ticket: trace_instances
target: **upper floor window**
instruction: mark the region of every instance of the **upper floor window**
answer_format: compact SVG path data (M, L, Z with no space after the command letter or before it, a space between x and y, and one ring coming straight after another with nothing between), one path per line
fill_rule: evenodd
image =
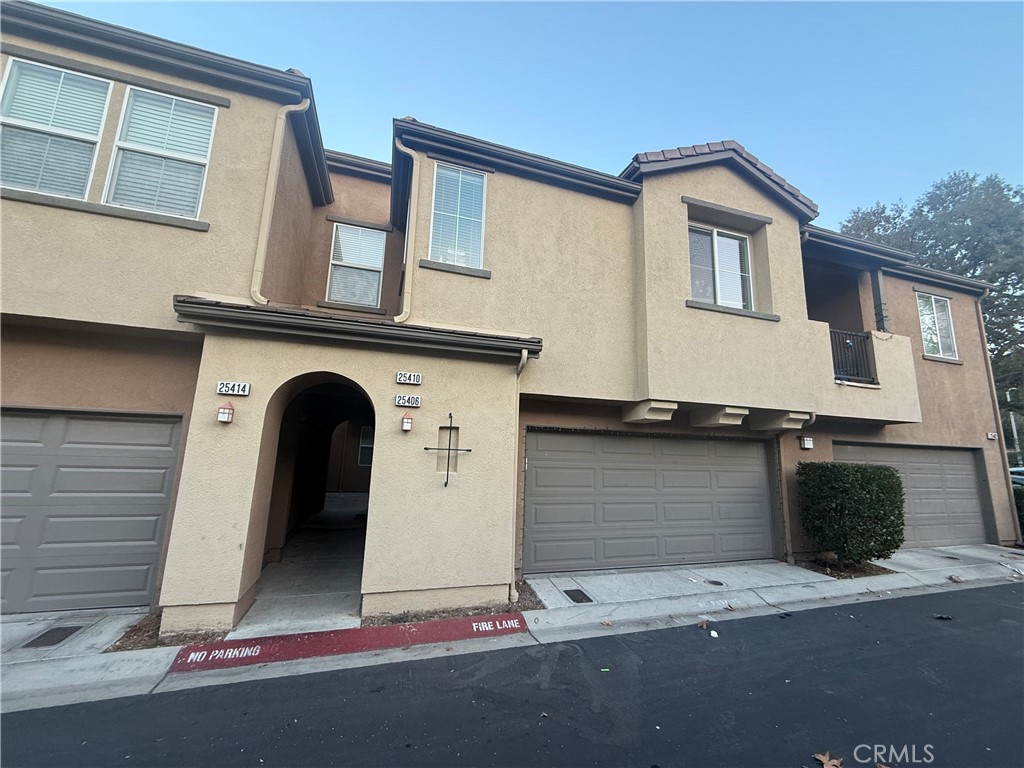
M101 79L19 60L12 60L6 74L0 106L0 182L3 186L78 199L85 199L92 173L110 91L110 82Z
M953 359L958 359L955 343L949 299L922 293L917 293L917 299L924 350L924 354Z
M386 232L343 224L335 223L327 295L327 301L374 307L379 305Z
M748 239L744 236L710 228L690 227L689 232L690 266L692 294L692 299L739 309L753 310Z
M205 179L216 113L214 107L134 88L129 88L119 129L106 196L107 203L130 208L192 218L198 216Z
M485 178L483 174L437 163L436 167L431 238L429 256L430 260L477 269L482 268L483 221Z

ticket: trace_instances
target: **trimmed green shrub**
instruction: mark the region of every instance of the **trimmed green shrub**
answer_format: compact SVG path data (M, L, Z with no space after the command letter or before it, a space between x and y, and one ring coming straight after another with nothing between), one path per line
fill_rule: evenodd
M896 470L890 466L831 462L799 462L797 468L800 515L803 530L821 550L835 552L840 567L873 559L884 559L892 556L904 542L904 492L902 482Z

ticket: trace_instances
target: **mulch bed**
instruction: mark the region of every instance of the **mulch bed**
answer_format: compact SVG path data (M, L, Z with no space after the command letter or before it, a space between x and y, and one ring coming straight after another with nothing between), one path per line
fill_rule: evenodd
M160 612L153 612L129 628L120 639L104 651L105 653L144 649L159 647L185 645L197 643L215 642L223 639L227 632L218 631L190 632L159 636Z
M867 562L854 565L846 564L844 568L840 569L836 561L823 558L817 558L809 561L798 561L796 564L806 569L838 579L851 579L870 576L884 575L896 573L889 569Z
M407 612L399 614L368 617L362 621L362 626L381 626L460 617L545 609L544 605L526 581L521 581L516 584L520 599L498 606L482 606L474 608L458 608L421 612ZM223 640L227 632L190 632L159 636L160 614L156 612L148 615L128 629L120 639L103 652L114 652L212 642Z

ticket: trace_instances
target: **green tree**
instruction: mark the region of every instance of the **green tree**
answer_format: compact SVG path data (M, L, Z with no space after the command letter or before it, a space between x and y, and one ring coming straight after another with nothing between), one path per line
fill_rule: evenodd
M841 224L841 233L860 237L914 253L918 264L988 282L994 286L983 307L994 376L1002 408L1021 412L1024 392L1024 187L1010 185L997 175L983 177L958 170L937 182L910 207L901 201L890 204L877 202L871 207L854 209ZM1006 391L1016 387L1020 390L1013 406L1007 404Z

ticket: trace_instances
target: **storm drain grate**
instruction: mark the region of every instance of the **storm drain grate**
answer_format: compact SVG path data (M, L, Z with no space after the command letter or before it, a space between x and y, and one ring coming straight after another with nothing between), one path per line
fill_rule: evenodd
M63 626L51 628L45 631L20 647L25 648L35 648L50 647L58 645L70 637L84 628L83 626Z
M564 591L564 594L568 597L575 603L592 603L593 601L582 589L569 589Z

